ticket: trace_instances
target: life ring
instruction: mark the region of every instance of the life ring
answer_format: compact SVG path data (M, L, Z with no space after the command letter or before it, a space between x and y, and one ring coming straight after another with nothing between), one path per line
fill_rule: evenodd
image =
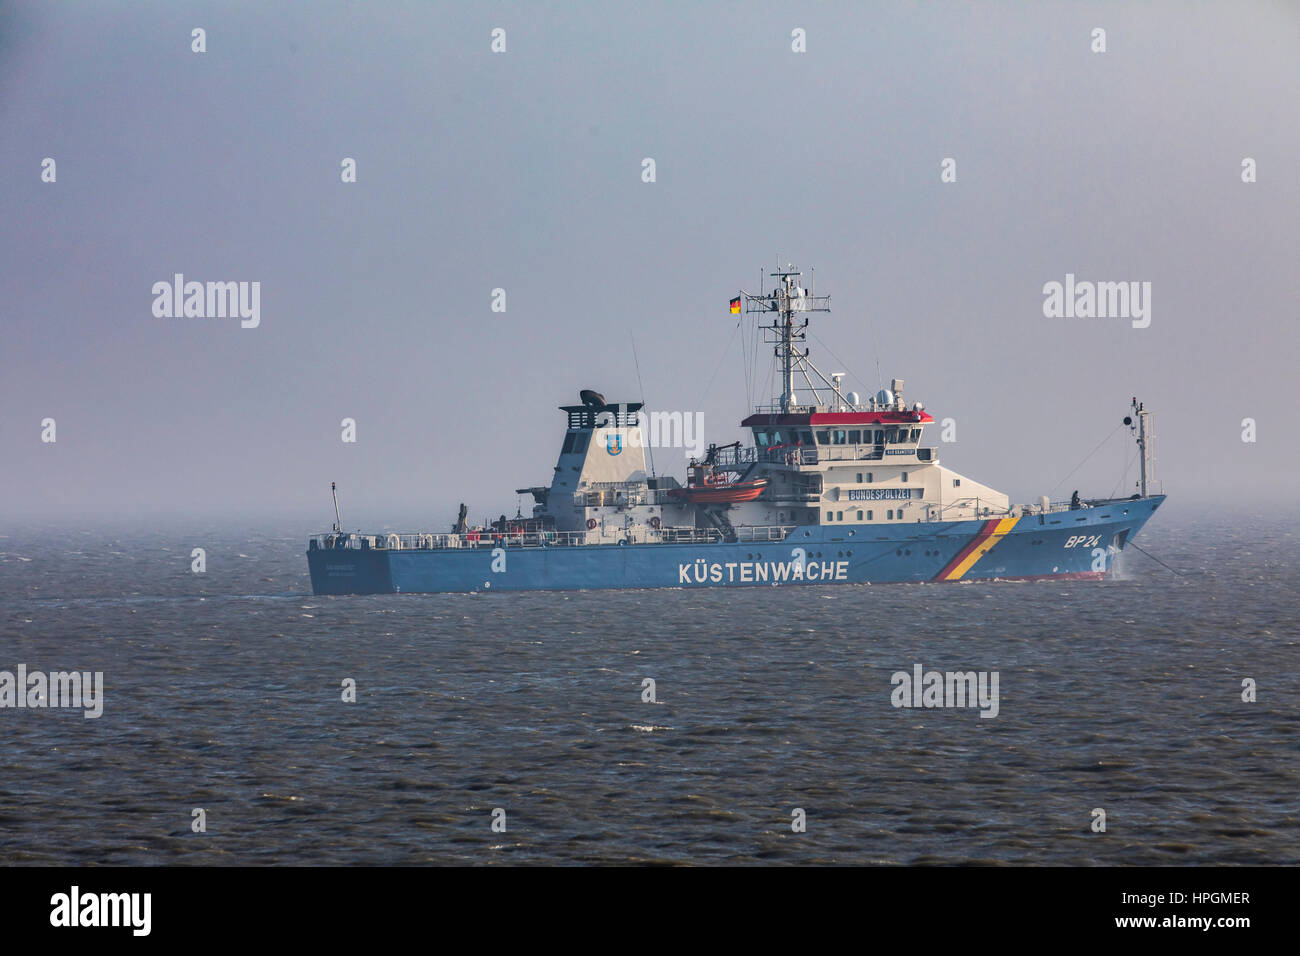
M597 525L597 521L593 518L587 519L587 528L590 530L595 529Z
M661 519L656 516L649 518L650 527L656 530L660 529L661 525Z

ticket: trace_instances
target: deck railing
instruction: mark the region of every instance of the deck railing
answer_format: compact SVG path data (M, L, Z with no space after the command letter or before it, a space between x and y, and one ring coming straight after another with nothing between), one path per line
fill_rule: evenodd
M760 415L791 415L837 413L882 414L889 414L910 409L867 403L860 403L856 406L843 403L801 404L791 405L787 410L776 404L753 406L753 413Z
M720 467L738 467L757 462L781 465L814 465L824 461L889 461L893 463L904 463L914 456L917 461L927 462L935 460L934 449L930 447L909 447L902 445L891 446L862 443L858 444L835 444L808 446L783 445L764 448L721 449L716 452L715 464Z
M628 482L630 483L605 483L595 484L574 493L573 500L575 508L600 507L623 507L666 504L674 500L667 489L650 489L643 483Z
M594 545L712 543L722 540L722 532L713 528L679 527L651 528L640 526L633 529L594 529L590 531L533 531L521 532L471 531L464 533L320 533L309 537L309 549L438 550L488 548L534 548ZM1037 505L1013 505L1009 508L987 504L982 499L973 497L947 503L943 508L923 503L914 521L934 523L1064 512L1122 504L1132 499L1081 499L1079 509L1074 509L1070 500L1050 502L1045 512ZM785 540L797 527L793 525L761 526L734 526L735 540L741 542L768 542ZM845 523L837 523L834 528L842 528Z
M471 531L463 534L449 533L321 533L309 537L309 549L400 550L443 550L505 547L516 548L566 547L589 545L713 543L722 539L721 531L713 528L671 527L656 529L641 527L604 533L600 530L584 531L541 531L519 532ZM794 530L794 526L747 526L735 528L737 541L782 541Z
M1038 504L1012 504L1008 507L990 504L976 496L946 503L942 508L932 504L922 506L926 514L917 520L933 522L946 522L990 518L1002 518L1090 509L1120 503L1129 499L1081 499L1077 508L1071 500L1050 501L1045 510ZM973 512L973 515L952 515L952 511Z

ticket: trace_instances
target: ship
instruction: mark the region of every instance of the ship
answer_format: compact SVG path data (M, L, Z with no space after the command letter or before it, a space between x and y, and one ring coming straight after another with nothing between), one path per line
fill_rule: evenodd
M842 387L845 373L822 374L812 362L806 342L811 312L830 312L830 299L804 287L802 273L789 265L768 274L771 290L737 295L729 304L772 345L781 393L740 421L747 441L713 446L688 465L685 484L648 466L645 402L610 402L593 389L580 390L578 404L560 406L566 425L550 483L516 490L533 498L532 512L469 525L465 505L449 530L402 533L344 531L335 486L333 529L309 537L306 555L314 594L326 595L544 590L804 586L847 584L1103 579L1165 498L1154 478L1153 417L1135 397L1124 420L1139 447L1140 469L1136 492L1129 497L1049 499L1023 504L946 466L923 435L936 421L920 402L907 403L901 378L865 398Z

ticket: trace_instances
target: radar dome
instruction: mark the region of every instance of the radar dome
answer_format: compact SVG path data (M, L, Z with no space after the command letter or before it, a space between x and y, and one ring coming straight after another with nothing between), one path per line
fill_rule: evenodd
M888 389L881 389L876 396L876 401L878 405L886 406L893 405L895 401L894 394Z
M846 396L846 400L850 405L855 406L860 405L860 397L858 393L854 391L850 391Z

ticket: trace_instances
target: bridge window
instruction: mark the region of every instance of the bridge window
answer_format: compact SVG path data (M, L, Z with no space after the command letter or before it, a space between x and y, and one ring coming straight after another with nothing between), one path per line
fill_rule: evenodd
M921 433L921 429L916 428L911 430L910 441L913 442L918 442L920 438Z
M848 443L856 445L861 443L861 430L850 430L849 432Z
M884 443L884 431L881 429L875 429L875 439L874 443L879 445Z
M760 447L769 447L769 444L767 432L762 430L755 430L755 436L756 444Z
M810 446L813 444L813 438L811 430L802 430L800 434L803 444Z
M833 440L833 444L838 445L842 445L846 443L847 437L847 432L844 430L835 430L832 432Z
M828 430L821 430L816 433L816 437L817 443L822 445L829 444L830 439Z

